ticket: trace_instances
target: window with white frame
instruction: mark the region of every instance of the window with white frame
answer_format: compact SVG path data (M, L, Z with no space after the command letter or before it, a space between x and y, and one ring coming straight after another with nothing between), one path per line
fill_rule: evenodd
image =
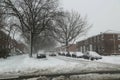
M120 40L120 33L118 36L118 40Z

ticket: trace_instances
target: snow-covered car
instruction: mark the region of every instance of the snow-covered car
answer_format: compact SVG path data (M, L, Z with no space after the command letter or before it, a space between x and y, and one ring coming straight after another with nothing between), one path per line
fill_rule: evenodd
M37 58L46 58L46 54L40 53L41 54L37 54Z
M88 51L84 53L83 57L84 59L95 60L102 59L102 57L97 53L93 51Z
M83 58L83 53L81 52L76 52L76 58Z
M82 58L83 57L83 53L81 52L71 52L73 58Z

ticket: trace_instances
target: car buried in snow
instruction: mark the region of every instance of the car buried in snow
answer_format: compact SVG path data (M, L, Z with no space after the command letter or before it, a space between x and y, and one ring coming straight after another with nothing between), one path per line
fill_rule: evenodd
M102 57L97 53L93 51L88 51L84 53L83 56L84 59L95 60L102 59Z
M71 52L72 57L75 58L82 58L83 57L83 53L81 52Z

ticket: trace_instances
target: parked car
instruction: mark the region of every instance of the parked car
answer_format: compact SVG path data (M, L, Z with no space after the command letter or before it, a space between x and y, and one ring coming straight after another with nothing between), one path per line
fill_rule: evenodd
M61 55L61 52L58 52L58 55Z
M68 57L69 57L73 56L69 53L71 52L66 52L66 54L64 54Z
M84 59L95 60L102 59L102 57L97 53L93 51L88 51L84 53L83 57Z
M51 54L48 55L50 56L56 56L56 54L55 53L51 53Z
M65 56L65 52L63 52L62 51L61 56Z
M76 52L76 58L83 58L83 53L81 52Z
M82 58L83 57L83 53L81 52L71 52L73 58Z
M38 52L37 56L38 60L40 58L46 58L46 54L41 53L39 54Z
M74 58L76 58L76 54L73 53L72 56Z
M66 54L67 57L71 57L71 54L69 53Z

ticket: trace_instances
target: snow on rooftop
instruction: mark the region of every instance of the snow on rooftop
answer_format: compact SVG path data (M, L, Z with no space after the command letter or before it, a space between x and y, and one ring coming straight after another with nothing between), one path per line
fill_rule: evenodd
M120 31L110 30L108 30L103 33L111 34L109 33L116 34L120 34Z

